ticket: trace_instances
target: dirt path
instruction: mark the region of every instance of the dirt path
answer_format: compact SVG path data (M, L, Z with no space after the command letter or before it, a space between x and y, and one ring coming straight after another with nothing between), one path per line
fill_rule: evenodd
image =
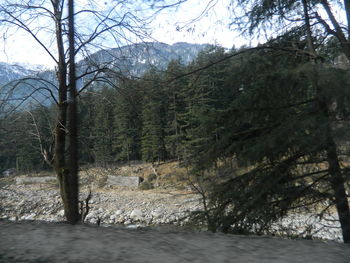
M45 262L49 263L62 262L86 263L93 262L208 262L289 262L318 263L323 262L348 263L350 258L350 246L333 242L326 242L306 240L291 240L268 237L241 236L172 230L164 228L154 229L140 229L136 230L112 227L107 228L83 225L72 226L60 223L17 222L19 223L0 221L0 262L17 262L36 263Z

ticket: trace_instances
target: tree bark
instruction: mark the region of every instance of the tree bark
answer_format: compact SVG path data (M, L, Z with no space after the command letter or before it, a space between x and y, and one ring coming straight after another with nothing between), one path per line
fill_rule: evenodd
M58 180L66 219L69 223L74 224L80 220L78 205L78 184L77 147L77 132L76 109L76 96L74 59L70 61L69 80L69 87L67 85L67 64L65 56L62 26L62 17L61 2L57 0L52 2L54 11L56 26L56 34L58 53L58 65L57 76L59 84L58 89L58 117L55 129L55 142L54 167ZM71 33L71 22L75 23L69 19L69 36L73 36L74 41L74 24L72 24L73 30ZM69 8L73 7L73 2L69 1ZM69 10L69 17L73 14L73 10ZM70 56L74 57L74 53L70 51ZM66 150L69 152L68 158L66 158ZM68 148L66 149L67 141L68 136ZM67 97L68 89L69 88L69 97ZM74 50L74 42L73 43Z
M344 243L350 243L350 209L348 200L345 188L345 180L342 173L337 152L337 146L332 135L331 118L329 113L329 109L325 99L322 95L318 86L317 89L317 100L319 109L321 113L325 117L326 121L325 134L325 149L327 157L328 170L330 177L329 181L333 191L335 204L337 211L342 231L342 234Z
M339 41L340 44L343 52L347 58L350 63L350 43L343 32L341 25L339 24L334 15L329 4L328 0L321 0L320 2L324 9L330 21L334 28L334 30L330 30L329 25L326 26L326 31L330 31L329 33L333 34ZM350 13L348 0L344 1L345 10L347 18L348 20L350 17ZM347 30L349 29L349 25L348 23L346 31Z
M64 51L64 47L62 35L62 13L60 9L60 5L59 1L52 1L54 11L56 27L56 37L58 53L58 66L56 74L58 81L58 110L57 123L55 129L55 139L54 162L54 168L58 179L61 197L63 204L66 218L69 213L68 198L68 194L66 190L68 187L68 183L67 179L68 175L68 171L66 167L65 152L66 142L66 126L67 104L66 68L66 66Z
M319 110L325 119L326 123L325 132L325 149L327 157L328 169L330 176L330 184L334 193L335 204L337 211L342 231L342 234L344 243L350 243L350 210L345 187L345 180L342 173L337 152L337 147L332 135L331 118L326 100L324 97L317 81L317 73L315 72L314 76L310 76L316 89L316 94ZM315 66L317 62L314 58L316 58L316 50L315 50L312 38L310 20L308 8L306 0L302 0L304 15L304 20L305 24L309 51L314 54L313 63ZM328 5L327 0L323 0L321 1L331 19L333 15ZM333 18L332 23L337 28L337 33L341 32ZM344 52L350 61L350 53L346 53L346 48L342 47ZM345 44L348 47L349 42L341 44ZM345 36L344 41L346 42Z
M68 221L73 224L78 222L80 219L79 210L78 203L79 205L78 171L78 139L77 116L77 99L75 65L75 43L74 39L75 35L74 31L74 0L68 0L68 22L69 56L69 66L68 107L68 121L67 125L68 129L68 150L69 184L69 200L68 198L69 206L69 217L67 216Z
M350 243L350 212L349 205L345 188L345 181L342 174L338 158L336 151L336 145L333 139L330 135L330 130L327 133L327 161L329 165L330 182L334 193L335 203L342 231L344 243Z

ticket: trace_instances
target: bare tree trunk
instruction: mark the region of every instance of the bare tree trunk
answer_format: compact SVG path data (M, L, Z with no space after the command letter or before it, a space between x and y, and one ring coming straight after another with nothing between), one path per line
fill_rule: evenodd
M57 76L59 84L58 91L58 117L55 132L55 143L54 168L59 182L60 192L64 208L65 216L68 222L72 224L77 223L79 219L78 198L78 178L77 174L78 170L77 161L77 132L76 109L76 98L74 52L74 25L72 19L73 10L69 10L69 38L73 37L73 53L70 49L70 56L73 56L73 60L70 61L69 78L69 87L67 85L67 63L65 57L62 29L62 11L60 5L60 1L51 1L53 2L56 25L56 33L58 53L58 67ZM69 1L69 8L73 6L73 2ZM68 150L68 158L66 158L66 150ZM67 141L68 136L68 149L66 149ZM69 97L67 97L68 87L69 89ZM69 42L71 43L71 38Z
M56 28L56 34L58 54L58 66L57 70L58 88L58 112L57 123L55 129L55 134L54 167L58 180L60 189L60 193L62 200L64 208L66 218L68 219L69 211L68 200L69 196L67 192L68 186L69 185L68 178L68 170L66 167L65 148L66 146L66 135L67 131L66 127L67 103L67 95L66 74L67 76L63 41L62 34L62 14L59 1L52 1L53 5L55 18Z
M67 125L68 129L68 154L69 158L68 162L69 172L69 189L68 187L69 196L68 200L69 206L69 217L67 216L68 221L73 224L78 222L80 219L78 203L79 205L78 165L78 139L77 116L77 100L76 81L75 58L75 44L74 37L75 39L74 20L74 0L68 0L68 19L69 23L68 27L69 49L69 66L68 107L68 121Z

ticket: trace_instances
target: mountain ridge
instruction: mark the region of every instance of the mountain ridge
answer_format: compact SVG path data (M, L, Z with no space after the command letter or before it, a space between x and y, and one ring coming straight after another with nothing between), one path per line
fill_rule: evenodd
M102 65L128 78L139 77L143 75L149 68L154 67L160 70L165 70L169 62L173 60L179 60L184 64L189 64L197 57L198 53L211 45L206 44L192 44L184 42L180 42L170 45L160 42L150 42L146 43L137 43L117 48L102 50L92 54L77 63L77 70L79 75L90 69L95 69ZM56 75L54 71L39 65L32 66L19 63L10 63L0 62L0 102L8 102L10 97L16 104L21 98L25 98L31 95L39 85L42 86L49 82L57 86ZM35 100L28 101L46 101L50 100L50 93L44 94L45 87L41 92L36 94ZM16 80L20 80L25 78L29 78L26 83L16 84ZM82 81L88 80L92 76L86 75ZM57 91L50 86L49 86L54 95ZM43 79L41 82L34 79ZM82 85L80 80L79 85Z

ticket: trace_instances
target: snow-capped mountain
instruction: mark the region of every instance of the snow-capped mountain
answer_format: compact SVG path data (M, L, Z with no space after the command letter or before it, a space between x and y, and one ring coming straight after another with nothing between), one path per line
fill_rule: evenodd
M44 70L44 66L39 65L19 64L21 63L12 64L1 62L0 63L0 85L3 85L15 80L17 80L25 77L34 75L39 72Z
M84 67L93 64L108 64L110 68L118 69L128 76L140 76L151 66L161 70L165 69L170 61L179 59L182 63L187 64L194 60L199 52L209 46L205 44L176 43L172 45L165 44L165 43L154 42L152 43L146 43L134 44L117 48L99 51L91 55L87 58L79 62L77 66ZM19 63L11 64L0 62L0 85L29 76L47 75L49 71L45 67L40 65L22 64Z
M126 76L131 77L138 77L145 73L151 66L161 70L165 69L170 61L179 59L184 64L188 64L195 59L198 53L208 46L207 44L191 44L182 42L171 45L158 42L154 42L150 43L143 43L130 45L119 48L104 50L95 53L88 58L79 63L82 67L94 64L102 65L103 64L107 65L112 69L117 69Z
M77 63L79 72L85 72L86 68L96 67L102 65L118 72L126 77L138 77L145 73L150 67L154 67L160 70L164 70L170 61L179 59L183 64L188 64L196 58L197 54L209 45L201 44L177 43L172 45L156 42L151 43L143 43L130 45L112 49L104 50L95 53ZM30 94L37 88L47 84L33 79L41 78L48 82L55 84L55 73L40 66L17 64L9 64L0 62L0 101L9 98L9 91L11 91L11 99L15 98L15 102L30 95L38 97L34 98L41 101L44 99L46 102L50 100L50 95L43 89L39 92L35 92L35 94ZM5 85L20 79L28 77L34 78L27 81L27 84L19 84L15 89L11 89L11 85ZM47 86L52 88L52 85Z

